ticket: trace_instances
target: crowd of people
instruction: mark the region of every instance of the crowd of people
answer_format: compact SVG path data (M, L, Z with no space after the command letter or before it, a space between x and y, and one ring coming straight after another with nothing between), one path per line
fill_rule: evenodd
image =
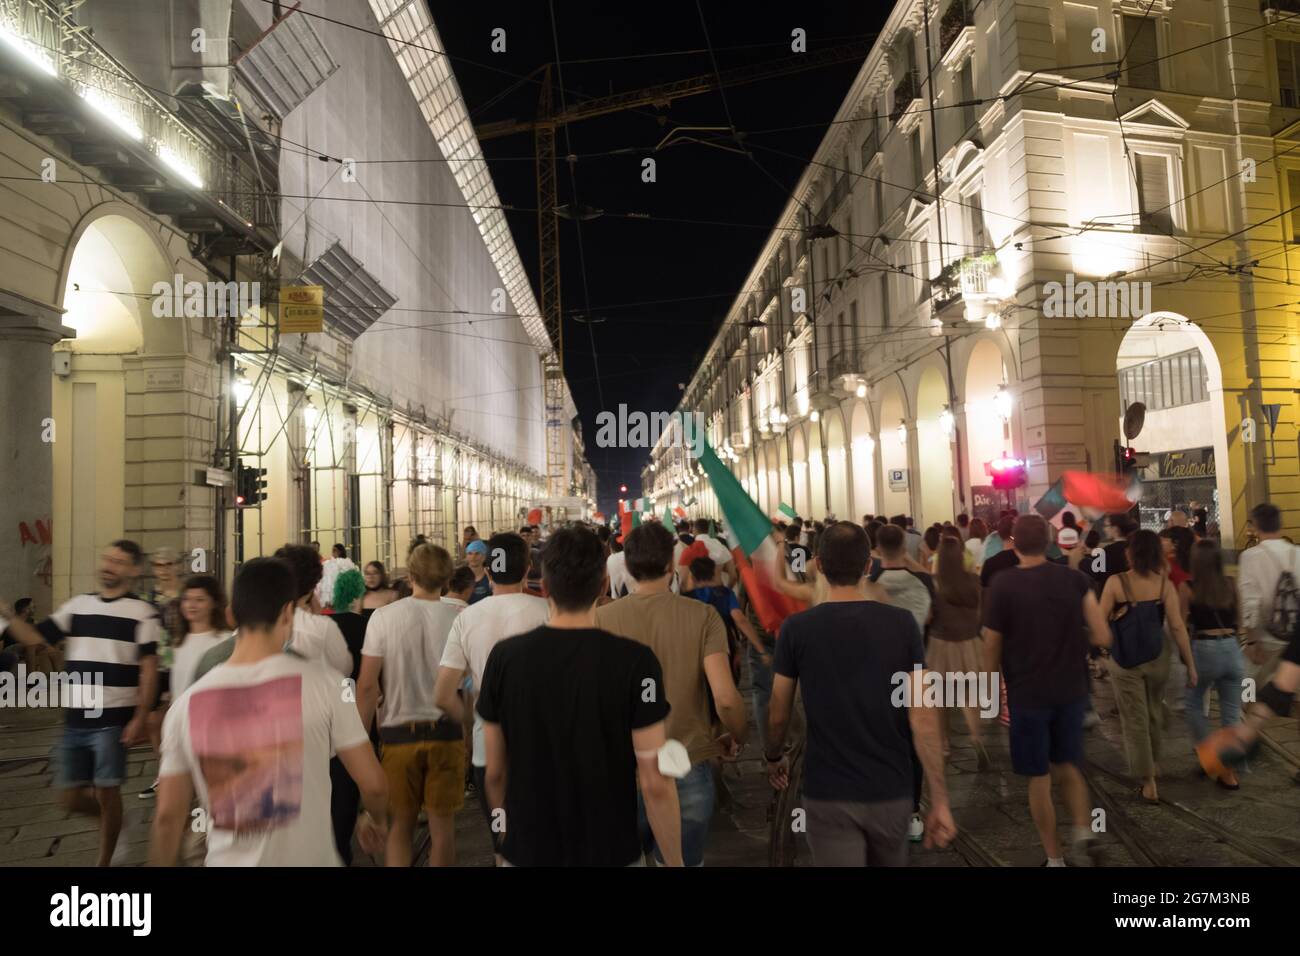
M995 521L965 516L918 531L907 516L771 523L780 556L771 584L801 608L766 630L751 611L749 564L709 519L615 529L577 522L542 533L536 524L482 538L468 526L453 553L417 536L395 581L378 560L359 568L340 544L324 559L317 544L290 544L238 567L229 598L212 575L183 576L174 550L149 554L150 587L136 596L147 558L132 540L114 541L100 556L97 592L72 598L43 621L0 603L7 667L39 650L103 691L97 709L70 708L53 765L65 808L99 818L99 865L121 861L126 748L148 744L158 754L158 778L140 797L155 800L149 861L176 865L189 832L201 832L207 865L349 865L356 847L391 866L410 866L421 813L427 821L430 866L457 862L455 818L469 798L477 801L498 865L704 865L723 763L738 759L753 726L775 791L792 786L792 733L803 733L800 811L815 865L906 865L909 841L946 847L957 833L945 783L955 724L965 730L977 772L990 769L988 703L1007 730L1012 771L1027 779L1029 809L1049 866L1090 865L1098 853L1081 766L1087 730L1100 720L1092 704L1093 680L1111 681L1130 772L1140 799L1156 802L1173 656L1186 672L1185 717L1204 772L1230 790L1267 719L1288 713L1300 680L1300 549L1283 536L1280 509L1265 502L1250 512L1256 545L1240 553L1234 580L1207 525L1176 508L1158 533L1121 514L1090 523L1067 511L1056 522L1007 509ZM992 698L927 694L931 675L966 677ZM1261 690L1243 707L1243 678L1251 667ZM1220 729L1209 729L1209 691L1218 696ZM1057 796L1069 821L1058 827Z

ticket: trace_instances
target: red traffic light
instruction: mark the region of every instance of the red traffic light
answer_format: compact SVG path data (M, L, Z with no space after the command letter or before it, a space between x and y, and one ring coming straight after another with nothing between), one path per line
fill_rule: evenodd
M1024 460L1009 457L1004 454L1001 458L985 463L985 469L992 477L993 487L999 489L1012 489L1021 487L1027 483L1026 464Z
M628 487L624 484L625 485L620 485L620 492L624 494L628 492Z

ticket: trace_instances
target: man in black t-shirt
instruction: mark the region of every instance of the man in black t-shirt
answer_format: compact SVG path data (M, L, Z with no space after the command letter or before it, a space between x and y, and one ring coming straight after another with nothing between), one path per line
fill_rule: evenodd
M1087 787L1078 767L1083 758L1083 719L1088 706L1088 676L1086 660L1089 641L1102 646L1110 643L1110 632L1086 577L1071 568L1046 561L1049 534L1046 522L1039 515L1022 515L1014 521L1013 538L1018 564L1000 573L987 590L982 614L987 670L1003 672L1010 712L1010 748L1013 771L1029 778L1029 806L1047 855L1046 866L1064 866L1052 797L1052 780L1058 782L1073 821L1071 862L1086 866L1097 845L1089 824Z
M595 533L576 527L557 530L549 540L543 559L543 581L552 607L547 625L497 643L488 657L476 707L484 723L486 758L485 784L495 833L505 833L499 849L507 866L549 866L570 865L627 866L642 863L638 826L638 779L654 840L667 866L681 866L680 808L674 779L664 776L659 767L681 758L683 775L691 769L684 747L666 740L665 723L669 708L659 661L648 646L597 629L594 605L607 586L604 550Z
M801 684L807 727L803 788L809 843L818 866L906 866L909 819L913 809L912 740L930 788L930 811L925 827L926 845L946 846L955 834L945 784L937 708L915 705L923 700L924 654L920 631L911 612L866 598L864 579L871 548L863 528L845 521L831 526L820 536L816 566L828 583L826 602L787 618L777 640L767 742L769 775L774 788L783 789L789 784L788 759L782 751L797 685Z
M1014 519L1009 516L1003 516L999 521L997 527L997 534L1001 541L1003 549L985 560L980 570L980 582L982 587L987 589L995 576L1005 569L1016 566L1020 561L1013 547L1013 531Z

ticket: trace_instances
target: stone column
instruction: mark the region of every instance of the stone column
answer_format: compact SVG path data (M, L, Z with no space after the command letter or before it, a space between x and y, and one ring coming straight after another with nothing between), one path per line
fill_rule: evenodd
M51 569L53 486L53 443L58 437L58 424L52 419L52 345L63 339L75 337L76 331L61 324L63 310L0 289L0 408L4 409L4 425L0 429L0 557L0 598L11 603L22 597L32 597L37 615L44 616L51 611Z

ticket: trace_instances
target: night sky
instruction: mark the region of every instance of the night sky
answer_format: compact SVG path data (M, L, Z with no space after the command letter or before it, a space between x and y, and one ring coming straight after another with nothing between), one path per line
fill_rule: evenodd
M561 252L566 374L582 420L588 456L597 473L600 509L612 514L620 483L636 496L649 449L603 449L596 446L596 415L621 404L650 413L673 408L743 284L763 244L861 65L844 64L728 89L678 100L666 111L647 106L570 125L557 133L557 153L578 155L574 170L580 203L608 214L580 225L561 220ZM564 90L569 103L711 73L712 67L697 3L660 1L646 5L564 1L554 4ZM535 117L540 86L522 78L557 58L547 1L477 3L429 1L474 123ZM791 30L805 29L810 52L875 34L890 9L886 4L727 4L702 3L720 70L791 56ZM537 205L532 133L522 133L482 143L502 203L533 211ZM508 213L515 241L536 293L538 261L536 213ZM675 127L718 126L723 130L675 134L712 140L716 145L685 143L650 152ZM574 201L567 162L558 169L559 203ZM754 158L734 151L727 110ZM656 158L657 182L642 182L642 158ZM491 52L492 30L506 30L506 53ZM658 219L710 220L724 225L671 222ZM649 221L612 214L647 213Z

